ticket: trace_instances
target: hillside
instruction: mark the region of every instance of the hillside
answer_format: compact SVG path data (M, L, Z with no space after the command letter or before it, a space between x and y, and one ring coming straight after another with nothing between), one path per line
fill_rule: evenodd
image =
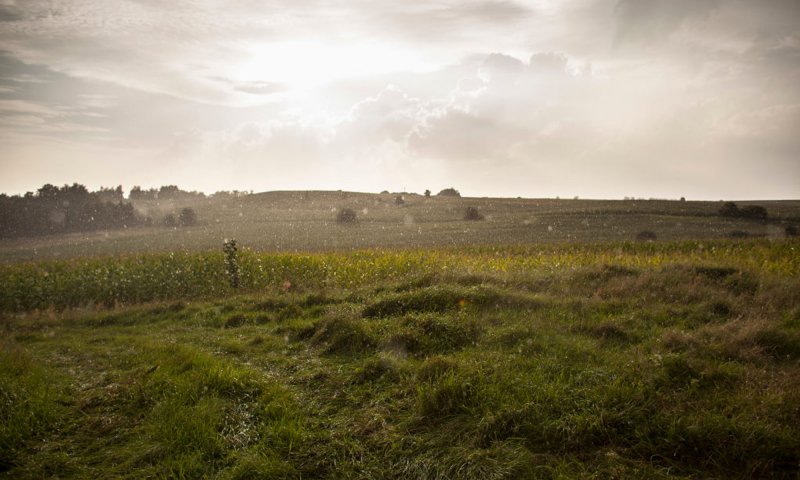
M346 192L270 192L244 196L175 201L138 200L133 202L137 211L158 221L165 215L189 206L196 210L199 222L196 226L183 228L156 226L39 237L0 240L0 262L126 253L205 250L220 248L224 238L236 238L243 247L256 250L280 252L346 250L368 248L393 248L593 241L633 241L640 231L652 231L661 240L722 238L737 232L759 237L782 238L786 225L800 223L800 201L774 201L740 202L740 205L757 204L765 207L771 220L766 222L718 217L721 202L688 202L653 200L579 200L427 197L404 193L402 205L396 203L397 194L377 194ZM336 211L349 207L357 213L357 222L343 226L336 223ZM466 207L475 207L486 219L479 221L464 221Z

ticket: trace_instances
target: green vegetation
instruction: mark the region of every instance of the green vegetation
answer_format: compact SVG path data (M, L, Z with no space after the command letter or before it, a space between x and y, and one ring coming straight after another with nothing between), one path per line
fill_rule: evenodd
M4 337L0 346L0 468L12 478L464 478L797 478L800 468L800 245L794 240L718 240L674 242L635 242L297 254L238 252L239 289L232 288L222 252L130 255L0 265Z

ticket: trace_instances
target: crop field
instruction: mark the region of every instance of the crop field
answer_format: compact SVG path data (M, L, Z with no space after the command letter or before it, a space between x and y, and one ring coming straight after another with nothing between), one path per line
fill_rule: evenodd
M345 192L269 192L236 198L211 198L189 202L143 200L134 202L136 210L158 222L165 214L177 214L183 206L195 208L198 218L198 225L182 228L155 226L29 238L0 239L0 262L160 252L204 251L221 249L223 238L235 238L245 247L258 251L283 252L319 252L379 248L446 247L480 245L615 241L633 241L641 231L652 231L659 240L726 239L732 235L762 238L783 238L786 226L800 227L800 201L739 202L741 206L756 204L766 208L770 220L764 221L720 217L721 202L646 200L580 200L426 197L413 194L376 194ZM342 225L336 223L337 210L352 208L358 217L353 224ZM474 207L485 219L481 221L464 221L465 210Z
M800 246L796 239L774 238L685 240L527 243L495 233L495 241L462 246L350 249L294 252L255 247L238 252L239 286L233 289L219 238L207 252L202 239L172 253L147 248L91 257L50 238L49 259L19 263L29 250L15 251L0 268L0 329L0 475L17 478L523 479L578 478L796 478L800 472ZM629 231L651 228L630 220Z

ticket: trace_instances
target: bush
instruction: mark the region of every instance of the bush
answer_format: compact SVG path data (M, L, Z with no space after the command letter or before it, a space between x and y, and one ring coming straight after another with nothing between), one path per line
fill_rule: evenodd
M758 220L765 220L769 217L766 208L756 205L748 205L740 209L734 202L727 202L719 209L719 215L724 217L737 218L742 218Z
M356 213L353 209L349 208L341 208L337 214L336 221L342 224L348 224L356 222Z
M401 206L405 204L405 201L402 195L398 195L395 199L395 205Z
M180 225L186 227L191 226L196 224L197 220L197 216L194 210L190 206L182 209L180 213L179 218Z
M657 236L655 232L649 230L645 230L640 232L636 235L636 240L639 241L653 241L657 239Z
M719 210L719 215L725 217L740 217L740 212L738 206L733 202L725 202Z
M442 190L436 195L440 196L455 197L459 197L461 196L459 191L453 188L447 188Z
M464 220L470 221L474 221L483 220L484 216L474 207L471 206L466 208L464 216Z
M431 195L431 191L428 189L426 189L424 193L425 198L426 197L430 197Z
M240 272L238 258L238 247L235 239L226 239L223 246L224 258L224 265L226 273L228 276L231 287L237 289L240 283L239 276Z
M740 217L745 218L759 220L766 220L768 216L767 211L764 207L755 205L750 205L743 207L740 211Z

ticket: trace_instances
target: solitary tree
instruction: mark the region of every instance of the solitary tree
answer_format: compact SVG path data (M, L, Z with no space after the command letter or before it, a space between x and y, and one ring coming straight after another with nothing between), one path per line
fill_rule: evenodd
M442 196L459 197L461 196L459 191L451 187L452 188L448 188L441 190L438 194L438 196Z
M353 209L349 208L341 208L337 214L337 219L336 217L337 222L343 224L348 224L356 222L356 213Z
M727 217L736 217L740 216L740 211L737 205L733 202L725 202L719 210L720 216Z
M181 210L179 217L179 221L182 226L186 227L191 226L196 224L197 220L197 216L194 210L190 207L186 207Z
M465 211L464 220L472 221L483 220L484 216L478 211L478 209L472 206L468 206Z

